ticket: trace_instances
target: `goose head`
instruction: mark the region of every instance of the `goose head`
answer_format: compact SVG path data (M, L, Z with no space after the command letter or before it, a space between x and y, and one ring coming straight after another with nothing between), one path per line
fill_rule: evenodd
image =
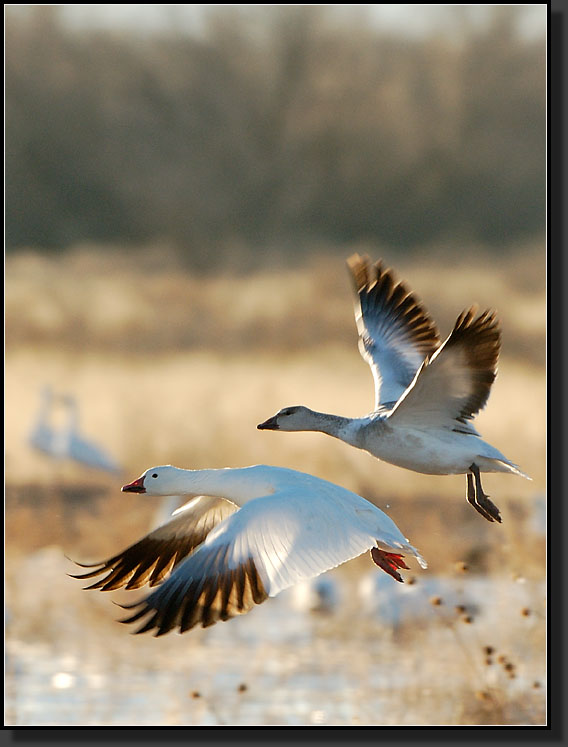
M273 416L262 423L257 425L257 429L264 430L298 431L307 430L313 430L316 419L316 413L308 408L303 406L292 406L283 408Z
M152 496L167 496L179 494L184 471L170 465L165 465L151 468L147 470L138 478L132 482L125 485L121 488L122 492L145 494ZM187 490L181 492L187 493Z

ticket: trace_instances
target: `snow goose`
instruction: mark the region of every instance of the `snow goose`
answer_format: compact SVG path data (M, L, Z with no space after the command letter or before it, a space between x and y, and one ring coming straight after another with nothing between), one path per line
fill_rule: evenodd
M61 399L67 410L67 422L61 437L63 441L62 449L63 455L76 462L89 467L113 473L118 473L122 470L112 457L96 443L85 438L80 432L78 418L78 408L75 398L70 395L62 395Z
M496 374L500 343L499 325L494 312L488 310L476 316L475 306L461 313L447 339L441 344L436 326L424 308L402 282L396 283L393 273L379 262L372 265L369 258L355 254L347 260L356 293L355 311L360 352L371 368L375 384L375 410L364 417L351 418L317 412L302 406L287 407L256 427L267 430L324 432L394 465L425 474L466 474L466 499L486 520L501 522L499 510L482 489L480 472L508 472L530 479L498 450L483 440L470 421L485 405Z
M426 563L389 517L370 502L346 489L311 475L284 468L259 465L236 469L186 470L167 465L149 469L137 479L123 487L122 491L157 496L173 494L191 496L191 500L175 512L171 521L154 530L124 551L104 562L80 566L95 569L74 577L84 579L106 574L87 588L106 591L121 588L136 589L147 583L152 586L161 582L173 567L173 572L154 592L125 608L137 608L136 612L121 622L134 623L149 614L148 620L135 632L154 630L158 637L177 627L181 633L200 623L204 627L249 611L256 604L303 580L314 577L369 550L374 562L398 581L403 581L397 569L407 568L403 553L413 555L424 569Z

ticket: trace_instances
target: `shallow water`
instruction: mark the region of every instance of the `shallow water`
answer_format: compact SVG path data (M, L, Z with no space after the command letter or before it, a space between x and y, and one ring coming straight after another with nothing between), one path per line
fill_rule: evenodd
M191 634L169 636L180 647L175 651L170 643L165 652L157 639L155 655L149 654L146 640L138 661L124 653L104 650L104 643L96 639L97 655L83 658L81 652L56 654L51 645L10 640L7 647L6 675L7 679L6 717L8 723L23 725L179 725L265 724L352 723L357 711L355 701L361 687L352 671L333 671L326 660L331 645L315 645L309 619L299 614L292 626L285 626L278 632L280 619L275 606L266 615L259 609L254 622L255 614L206 631L195 631L200 638L198 645L187 639ZM132 652L132 639L124 627L123 633Z
M11 612L7 626L6 669L6 725L96 726L239 725L393 725L457 723L474 719L468 713L475 689L488 689L495 694L492 715L483 709L477 720L492 718L534 722L542 717L544 706L543 585L479 578L459 582L463 594L465 584L471 597L486 599L485 609L477 608L474 624L460 625L457 615L432 617L431 605L426 601L427 617L420 619L420 605L409 608L414 619L386 623L378 612L366 611L358 591L338 575L341 605L326 615L299 608L297 596L290 590L234 620L208 628L156 638L150 635L132 636L130 628L115 622L122 611L110 603L111 595L83 592L71 578L61 583L59 603L48 607L38 591L31 597L14 596L15 614ZM484 669L480 650L489 641L515 662L516 679L506 679L496 663ZM48 578L59 562L56 548L38 552L29 561L28 572L40 565ZM44 614L44 623L29 629L17 623L26 608L30 616ZM531 603L531 615L524 618L516 608ZM535 679L543 685L534 690Z

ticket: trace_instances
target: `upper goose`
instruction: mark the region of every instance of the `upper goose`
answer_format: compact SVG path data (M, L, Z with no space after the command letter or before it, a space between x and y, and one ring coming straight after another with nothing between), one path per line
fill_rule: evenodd
M104 562L80 566L96 569L74 577L89 578L105 573L104 577L87 588L110 590L119 588L136 589L146 583L152 586L162 581L171 568L176 567L170 577L148 596L130 606L140 608L123 622L134 622L149 614L149 618L136 633L155 629L155 635L161 635L177 627L182 633L199 623L204 627L246 612L257 604L302 580L311 578L369 550L375 563L398 581L403 581L397 569L407 568L402 553L414 555L422 567L427 567L425 561L388 516L364 498L325 480L289 469L261 465L235 469L186 470L167 465L148 469L140 478L122 487L123 491L159 496L174 494L192 496L191 500L175 512L172 519L117 555Z
M287 407L256 427L263 429L290 431L318 431L329 434L392 464L426 474L467 474L467 499L485 519L501 522L499 510L483 491L479 472L510 472L531 479L494 447L483 440L470 421L486 403L496 374L500 343L500 329L494 313L488 310L476 316L474 307L461 313L447 339L441 344L436 326L424 308L402 282L396 283L392 272L379 262L373 265L368 258L355 254L347 260L356 292L355 313L359 336L360 352L371 368L375 383L375 410L362 418L350 418L317 412L302 406Z

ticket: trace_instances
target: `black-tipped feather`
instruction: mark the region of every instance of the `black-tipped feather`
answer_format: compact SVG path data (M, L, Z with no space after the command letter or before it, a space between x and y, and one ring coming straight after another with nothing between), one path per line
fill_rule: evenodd
M486 403L496 374L500 345L500 335L499 324L493 311L485 311L476 317L476 308L472 307L460 314L450 335L434 354L425 359L411 384L403 394L390 414L389 419L394 423L423 424L429 427L451 427L454 431L477 434L469 422ZM456 428L452 426L457 423L461 424Z
M138 589L147 583L151 587L161 583L171 570L175 567L203 542L213 527L233 513L236 507L231 503L222 499L201 496L189 510L183 511L122 552L105 561L91 564L75 563L81 567L95 569L83 574L68 574L75 578L82 580L106 574L102 579L84 588L90 590L112 591L123 587L129 590Z
M392 271L384 267L380 261L372 265L368 257L355 254L347 260L357 298L356 317L359 335L359 346L362 356L370 365L374 375L376 392L375 407L396 401L410 383L423 360L434 352L440 342L436 325L424 307L402 282L396 282Z
M494 311L486 310L475 318L476 307L474 306L460 314L449 337L444 346L448 350L459 345L465 351L467 362L471 369L472 383L472 393L463 405L459 415L456 419L464 423L474 417L485 405L488 399L491 387L497 375L497 366L500 349L501 339L499 324Z
M385 267L380 260L371 265L369 257L355 254L347 260L352 275L355 291L358 295L364 321L372 320L379 324L382 333L391 339L402 332L423 359L437 348L440 341L436 325L424 307L402 281L396 282L393 271Z
M161 636L177 627L182 633L198 624L205 627L249 611L254 605L262 603L268 596L252 557L233 570L227 567L228 546L221 546L210 555L206 555L200 559L197 554L187 559L186 564L179 567L174 575L154 592L128 608L133 609L140 608L127 618L119 621L125 623L137 622L146 616L151 615L135 633L142 633L155 629L155 635Z

